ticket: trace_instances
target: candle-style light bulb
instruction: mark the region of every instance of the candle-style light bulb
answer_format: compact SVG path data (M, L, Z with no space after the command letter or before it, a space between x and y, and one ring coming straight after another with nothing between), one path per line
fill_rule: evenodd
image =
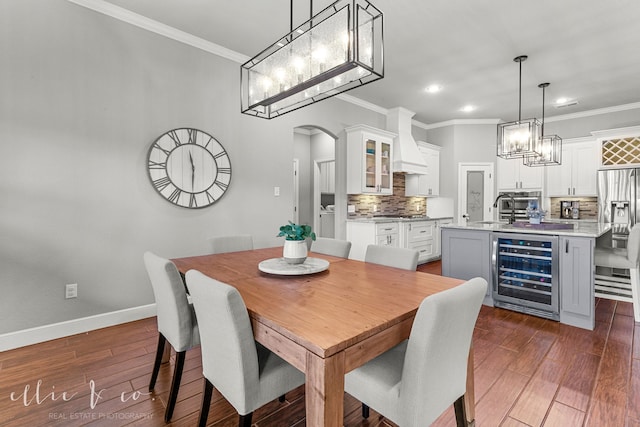
M299 84L303 82L304 78L304 62L302 58L298 56L297 56L293 58L292 63L296 73L297 80L297 84Z
M314 59L315 59L319 66L320 73L324 72L325 70L325 64L327 57L327 51L325 47L323 46L319 46L313 53L312 55Z

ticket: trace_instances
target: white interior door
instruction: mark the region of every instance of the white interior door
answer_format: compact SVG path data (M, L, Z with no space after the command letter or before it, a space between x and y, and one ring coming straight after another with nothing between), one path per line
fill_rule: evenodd
M458 196L457 219L458 223L493 220L493 208L492 206L494 194L494 163L459 163L458 186Z

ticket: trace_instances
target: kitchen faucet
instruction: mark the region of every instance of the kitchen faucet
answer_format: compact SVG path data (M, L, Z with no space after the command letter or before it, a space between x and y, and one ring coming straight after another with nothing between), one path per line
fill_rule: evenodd
M493 205L494 208L497 208L499 199L504 198L502 197L507 197L511 199L511 211L510 215L509 220L508 219L509 224L513 224L515 221L515 200L512 195L508 194L500 194L496 199Z

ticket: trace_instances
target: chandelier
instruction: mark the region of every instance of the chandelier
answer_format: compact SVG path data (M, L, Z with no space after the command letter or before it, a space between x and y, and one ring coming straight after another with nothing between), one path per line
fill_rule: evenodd
M521 119L522 66L522 64L528 57L524 55L514 58L514 62L519 63L519 109L518 120L497 125L498 136L497 141L497 155L505 159L522 158L528 155L540 154L540 142L539 138L540 132L540 124L537 119Z
M525 156L523 161L525 165L530 166L561 165L562 147L562 139L557 135L544 135L544 118L545 96L545 90L551 83L542 83L537 86L543 90L542 116L541 125L540 148L540 154Z
M383 13L366 0L338 0L295 29L292 17L290 32L241 66L241 112L250 115L270 119L382 78L384 74L383 57ZM293 0L291 0L291 16L293 16Z

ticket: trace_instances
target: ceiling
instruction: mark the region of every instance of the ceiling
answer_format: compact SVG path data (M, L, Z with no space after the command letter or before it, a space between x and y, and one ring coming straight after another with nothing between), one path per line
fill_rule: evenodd
M509 121L518 119L518 64L513 61L516 56L528 55L528 60L522 63L522 118L541 117L542 89L538 88L539 83L550 82L546 95L545 118L640 102L640 0L370 0L384 15L385 78L353 90L347 94L386 109L401 106L415 112L414 119L426 124L458 119L500 119ZM290 1L283 0L108 0L113 4L232 50L248 57L253 57L289 31ZM309 18L309 2L296 0L294 6L294 27ZM560 97L578 101L578 105L556 108L551 104ZM316 0L313 4L315 14L330 4L331 0ZM442 85L442 90L435 94L426 93L424 88L432 84ZM460 111L464 105L473 105L475 110L467 112Z

